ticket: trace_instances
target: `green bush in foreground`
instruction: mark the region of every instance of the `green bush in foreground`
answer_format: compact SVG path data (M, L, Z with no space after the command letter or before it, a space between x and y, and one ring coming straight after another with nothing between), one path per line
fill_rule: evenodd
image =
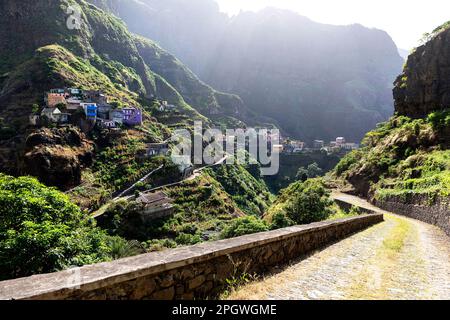
M285 211L288 218L298 224L307 224L320 221L325 220L332 214L332 207L333 203L330 198L330 194L321 181L316 179L313 179L297 185L294 193L290 196L288 205L285 207Z
M73 266L79 266L112 259L107 241L108 237L104 233L94 226L92 221L84 217L80 209L69 201L68 197L55 189L46 187L35 179L27 177L15 178L0 174L0 280L28 276L34 274L58 271Z
M247 216L242 218L239 218L231 222L229 226L225 227L225 228L222 232L221 236L223 239L227 239L260 232L268 231L269 229L268 225L262 220L256 217L252 216Z

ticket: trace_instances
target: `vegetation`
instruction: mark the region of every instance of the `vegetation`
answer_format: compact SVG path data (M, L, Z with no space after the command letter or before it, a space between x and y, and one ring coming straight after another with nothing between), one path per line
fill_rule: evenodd
M306 224L327 219L332 213L331 207L333 203L329 198L330 194L320 182L310 181L299 186L295 191L292 199L285 209L287 217L297 224Z
M334 175L354 184L361 193L366 193L371 197L382 199L389 197L395 197L407 202L417 201L416 196L424 197L428 203L432 203L438 198L446 199L450 193L450 150L448 150L448 131L450 127L450 119L449 110L431 113L426 119L413 119L403 116L395 116L385 123L379 125L377 129L367 134L364 140L365 146L362 150L350 153L340 162L334 171ZM361 185L367 189L361 189Z
M237 237L250 234L267 231L269 230L269 228L265 221L253 216L249 216L245 217L239 218L233 221L223 230L221 234L221 238L225 239Z
M294 224L305 224L325 220L331 216L335 211L334 203L330 198L330 192L326 189L322 179L311 179L304 182L299 181L293 184L281 191L280 195L265 217L265 220L272 223L272 228L281 227L285 227Z
M270 191L275 194L278 194L281 190L286 188L291 184L299 180L307 180L304 178L315 178L322 175L327 172L334 169L340 159L340 156L335 154L329 155L325 152L319 151L321 152L302 153L289 155L280 154L280 166L278 174L271 176L267 176L263 178Z
M317 163L312 163L314 164L311 164L307 167L301 167L298 171L296 177L297 180L302 180L300 181L304 182L308 179L316 178L322 175L323 174L323 170L319 167Z
M271 193L269 192L265 183L260 177L255 178L259 172L254 176L246 169L242 165L229 165L219 166L215 168L208 169L207 171L214 179L218 181L240 209L247 214L258 216L262 216L271 203L272 197Z
M61 270L73 266L79 266L109 260L113 258L111 249L109 245L110 238L83 215L79 208L70 202L68 197L54 189L46 187L33 178L24 177L16 178L0 174L0 279L14 278Z

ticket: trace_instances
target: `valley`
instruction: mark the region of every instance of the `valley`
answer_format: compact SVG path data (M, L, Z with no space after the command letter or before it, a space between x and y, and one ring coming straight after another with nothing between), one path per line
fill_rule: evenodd
M0 2L0 276L0 297L16 294L11 288L20 287L19 297L40 297L29 277L35 275L50 298L193 299L223 298L234 299L450 299L448 271L450 224L450 23L445 23L427 35L422 45L412 50L405 64L388 32L356 24L341 26L318 23L291 11L273 8L227 16L213 0L200 0L189 4L181 0L48 0L24 1L4 0ZM65 287L64 280L72 270L82 270L96 286Z

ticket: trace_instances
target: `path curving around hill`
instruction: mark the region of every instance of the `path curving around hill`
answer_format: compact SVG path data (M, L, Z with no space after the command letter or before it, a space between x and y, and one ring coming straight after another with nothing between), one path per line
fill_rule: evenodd
M437 227L415 220L384 211L359 198L335 192L332 197L385 214L385 222L381 223L330 246L301 261L296 262L289 267L263 279L243 287L232 293L229 299L244 299L317 300L331 299L335 300L348 299L393 300L450 299L450 238Z

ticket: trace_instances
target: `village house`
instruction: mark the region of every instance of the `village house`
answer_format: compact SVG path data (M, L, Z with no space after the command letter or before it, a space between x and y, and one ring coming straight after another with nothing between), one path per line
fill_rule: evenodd
M41 117L43 117L54 123L61 123L59 124L67 123L69 119L70 114L64 113L63 113L57 108L44 108L41 113Z
M116 124L120 125L124 124L123 123L124 114L122 109L113 109L115 110L111 110L109 114L109 119L115 122Z
M110 105L98 105L98 117L102 119L108 120L112 120L110 118L110 113L112 109L112 106Z
M319 150L323 148L324 148L325 144L323 140L315 140L313 143L313 148L317 150Z
M80 107L83 102L80 98L74 97L70 97L66 99L67 104L66 105L67 110L73 112L74 112L80 108Z
M98 120L97 118L97 123L101 128L110 129L116 128L116 122L112 120L105 119L99 118Z
M284 146L281 144L274 144L272 147L272 152L275 153L282 153L284 150Z
M97 105L94 103L81 103L80 105L83 109L88 119L95 120L97 119Z
M155 193L143 193L139 195L136 200L137 203L142 205L142 210L140 213L140 217L143 223L147 223L157 219L165 218L173 215L174 211L173 200L168 197L162 192Z
M147 150L146 155L147 157L151 157L159 155L167 155L170 149L169 148L169 144L167 143L150 143L146 145Z
M343 137L337 137L336 140L336 145L338 146L342 146L346 143L346 139Z
M56 89L52 89L51 88L50 93L58 94L62 94L66 96L66 90L64 89L58 88L54 88Z
M349 151L358 149L359 147L359 145L355 143L344 143L341 147L346 150L350 150Z
M76 96L81 97L83 93L84 92L80 89L76 88L68 88L66 92L72 96Z
M167 101L162 101L159 106L158 109L160 112L168 112L172 111L176 109L176 106L168 103Z
M292 141L291 144L293 148L293 153L299 153L303 151L305 147L305 142L299 141Z
M45 98L46 105L50 108L54 108L56 106L61 104L66 105L66 98L64 93L47 93L46 97Z
M85 100L95 103L100 106L102 105L106 105L108 104L108 100L106 95L102 92L98 90L85 90L83 93Z
M139 108L133 107L125 107L127 108L123 108L123 123L130 126L141 125L143 120L142 113L142 112Z

